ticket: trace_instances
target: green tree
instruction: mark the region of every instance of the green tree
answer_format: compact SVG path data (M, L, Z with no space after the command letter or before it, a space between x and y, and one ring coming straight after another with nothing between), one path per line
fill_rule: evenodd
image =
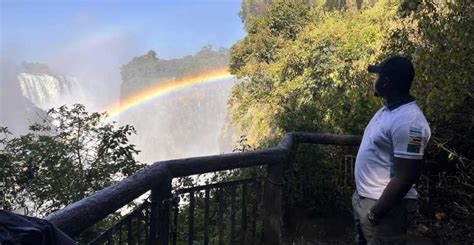
M29 215L43 216L68 204L77 201L94 192L102 189L142 168L142 164L134 160L134 156L140 152L128 141L128 137L135 133L134 127L127 125L115 128L113 124L103 122L104 114L86 112L84 106L77 104L70 108L65 106L49 110L43 122L31 125L27 134L11 138L7 128L3 127L0 130L3 135L0 139L1 148L0 157L1 179L5 185L3 191L5 195L4 208L9 209L25 208Z
M232 123L239 128L236 136L247 135L248 143L257 148L275 145L286 131L299 131L362 134L366 124L382 101L373 96L373 77L366 72L367 65L376 63L390 55L399 54L411 57L415 65L416 75L413 91L418 103L425 113L432 129L432 139L426 157L426 167L418 188L424 198L422 212L428 220L440 216L435 213L444 213L454 220L445 222L441 229L450 228L452 234L463 226L472 226L472 201L474 167L472 147L474 143L473 117L474 113L473 86L474 75L472 71L474 39L473 12L474 2L465 0L447 1L425 0L404 0L356 1L357 8L350 7L353 1L296 1L276 0L267 6L266 10L246 21L247 36L231 48L230 71L242 80L233 87L228 104ZM298 179L310 178L318 168L299 164L304 171L297 173ZM448 204L445 200L457 200L455 205ZM451 238L443 237L444 241L461 238ZM328 151L323 154L330 154L336 151ZM318 163L323 162L318 154Z
M313 4L311 8L303 1L276 1L269 8L266 14L254 19L249 29L249 34L241 41L232 47L231 52L230 71L244 80L234 87L229 102L231 120L245 132L251 145L262 146L275 143L284 131L322 131L338 133L362 133L363 126L377 106L378 101L372 97L372 79L365 71L367 65L376 61L380 52L384 37L389 35L387 29L395 18L398 5L397 1L381 1L371 8L358 12L350 12L328 11L324 4Z
M461 227L474 227L472 222L474 210L473 201L474 152L472 150L474 143L474 73L472 69L474 48L474 28L472 24L474 20L474 2L465 0L443 2L431 0L420 1L406 0L400 6L398 12L400 19L397 27L392 33L389 40L383 48L385 55L397 53L412 57L415 65L416 75L414 87L414 92L418 102L423 107L430 124L432 132L431 146L427 155L423 179L419 184L419 188L425 197L422 212L425 217L436 218L439 225L425 229L437 240L467 242L468 238L458 236L459 232L463 229L465 233L472 233L472 228Z

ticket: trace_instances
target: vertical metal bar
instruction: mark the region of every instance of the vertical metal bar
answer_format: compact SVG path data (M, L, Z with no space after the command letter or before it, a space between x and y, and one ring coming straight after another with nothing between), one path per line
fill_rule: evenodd
M149 204L147 208L145 210L145 230L144 228L145 236L145 244L150 244L149 242L149 238L150 230L149 232L150 225L149 223L150 219L150 209L149 211L150 206Z
M218 230L218 243L219 245L223 245L224 244L224 240L223 219L223 200L224 202L223 192L221 188L219 188L217 193L218 209L218 218L217 222Z
M194 191L191 191L189 194L190 201L189 208L188 233L188 245L193 245L194 241L194 212L195 204L194 195Z
M169 243L170 233L169 229L170 225L170 199L172 195L171 193L172 185L172 178L170 177L160 186L159 195L159 202L158 229L157 233L158 239L158 244L163 245L168 245Z
M343 184L344 187L347 186L347 162L345 162L344 165L345 166L344 169L344 186Z
M343 163L341 160L338 165L338 174L337 185L339 186L341 183L342 171L342 167Z
M127 217L127 244L132 244L132 231L133 233L132 226L132 217Z
M350 156L349 159L349 163L351 168L350 177L351 184L355 183L354 182L354 166L352 156Z
M141 224L142 211L141 211L137 213L136 224L136 233L137 245L140 245L141 243L141 232L140 228Z
M157 238L158 220L159 206L158 204L160 200L159 199L159 189L155 189L151 191L151 200L150 207L149 224L148 241L150 245L154 245L157 244L158 239Z
M230 243L231 245L235 244L235 222L236 196L236 187L237 186L233 185L231 187L231 218L230 216L231 222L231 228Z
M256 239L256 228L257 218L258 212L257 214L259 199L259 187L260 189L259 181L258 181L254 183L255 193L255 197L254 204L252 208L252 222L251 227L252 235L253 239Z
M346 161L349 166L349 171L350 171L348 175L348 185L352 184L351 183L351 176L353 175L352 166L351 162L350 162L348 157L345 157L345 163Z
M108 230L107 233L107 243L108 245L112 245L113 243L112 230Z
M207 188L205 190L205 201L204 220L204 245L208 245L209 243L209 207L210 190L211 189Z
M173 226L172 243L174 245L178 244L177 243L177 239L178 225L179 205L179 204L177 200L174 200L174 213Z
M245 240L247 231L247 205L246 201L247 197L247 183L243 183L242 186L242 193L241 202L242 206L241 217L241 244L245 244Z
M119 228L119 244L121 245L122 243L122 225L120 225Z

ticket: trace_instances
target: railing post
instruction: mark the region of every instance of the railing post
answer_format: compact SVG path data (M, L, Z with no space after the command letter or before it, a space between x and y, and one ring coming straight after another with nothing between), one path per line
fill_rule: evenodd
M281 244L282 230L282 198L283 176L283 161L278 163L267 165L267 176L265 180L264 186L263 203L263 244L270 244L279 245Z
M158 244L159 245L168 245L169 243L170 212L170 199L172 195L171 192L171 186L172 176L168 175L161 185L151 190L151 205L149 237L149 244L152 245Z
M159 192L158 188L156 189L152 189L151 192L151 197L149 223L149 234L148 236L150 245L157 244L157 236L158 210L159 196Z

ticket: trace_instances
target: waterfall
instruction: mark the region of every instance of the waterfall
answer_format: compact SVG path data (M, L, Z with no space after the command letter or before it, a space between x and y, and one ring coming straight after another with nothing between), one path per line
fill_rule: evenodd
M83 96L83 92L76 78L67 77L60 75L41 74L25 73L18 73L17 78L20 84L22 94L34 104L38 107L45 110L65 104L76 103L80 102Z

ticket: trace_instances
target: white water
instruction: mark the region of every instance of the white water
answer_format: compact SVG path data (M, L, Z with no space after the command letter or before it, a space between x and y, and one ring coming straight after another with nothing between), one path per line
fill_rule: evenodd
M45 110L67 104L78 103L83 100L84 96L83 90L78 83L77 79L63 76L45 74L41 74L19 73L17 76L23 96L30 100L33 104L40 108Z

